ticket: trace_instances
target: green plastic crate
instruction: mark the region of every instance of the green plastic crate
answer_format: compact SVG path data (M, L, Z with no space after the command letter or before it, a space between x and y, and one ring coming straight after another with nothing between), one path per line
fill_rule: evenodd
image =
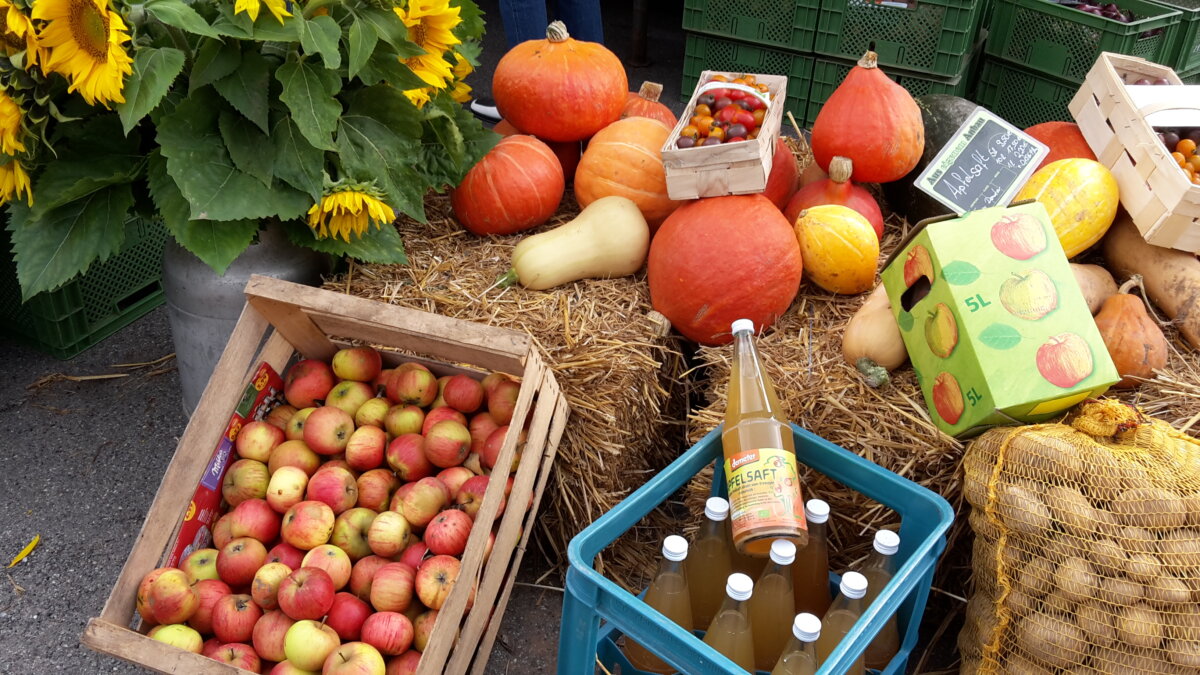
M1080 89L1077 84L1028 70L1000 60L987 58L983 64L973 100L1017 127L1024 128L1047 121L1073 121L1067 105Z
M812 56L761 47L736 41L695 34L687 34L681 91L681 97L684 102L689 101L703 71L710 70L745 73L780 75L788 77L785 110L792 113L799 122L803 118L812 74L814 60Z
M995 0L986 48L988 54L1058 78L1081 84L1102 52L1111 52L1135 56L1159 63L1170 64L1176 32L1180 29L1180 12L1145 0L1121 0L1118 4L1122 9L1131 10L1139 19L1128 24L1082 12L1070 7L1058 5L1048 0ZM1162 34L1140 38L1143 33L1163 28Z
M692 31L800 52L812 52L821 0L684 0L683 28Z
M915 0L907 8L878 4L873 0L823 0L815 42L815 51L821 55L857 61L873 44L880 64L931 75L953 77L963 69L963 63L976 41L985 4L977 0Z
M1200 68L1200 0L1154 0L1158 4L1181 11L1180 23L1175 32L1173 44L1169 51L1172 56L1165 64L1170 66L1178 72L1190 71Z
M62 359L71 358L132 322L163 302L161 283L162 257L167 232L159 220L132 219L126 223L125 243L121 252L102 262L93 263L86 273L55 290L38 294L22 304L15 263L6 244L0 258L0 333Z

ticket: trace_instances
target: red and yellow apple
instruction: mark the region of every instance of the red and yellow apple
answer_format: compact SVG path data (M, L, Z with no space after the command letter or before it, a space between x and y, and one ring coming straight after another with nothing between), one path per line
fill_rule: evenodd
M353 469L359 471L368 471L382 466L388 440L386 432L381 428L374 426L359 426L350 436L345 449L346 462Z
M321 467L321 459L319 455L311 450L302 440L288 440L276 447L268 461L268 470L272 475L284 466L290 466L300 469L310 478Z
M1028 260L1047 248L1047 238L1042 224L1032 215L1020 213L1003 215L992 227L990 233L991 239L996 249L1008 257L1018 260Z
M264 610L254 603L251 596L247 594L232 594L221 597L214 606L212 618L212 625L215 636L223 643L242 642L251 642L254 625L261 617Z
M310 413L303 429L303 439L310 449L320 455L331 456L343 452L354 429L354 423L352 415L341 409L333 406L323 406Z
M1039 347L1036 354L1036 364L1039 372L1047 381L1056 386L1065 389L1074 387L1092 374L1094 367L1093 357L1088 343L1080 336L1074 333L1066 332L1052 337Z
M369 528L378 514L372 509L357 507L343 512L336 517L333 532L329 543L345 551L351 561L356 561L372 553L367 538Z
M405 563L393 562L382 566L376 571L371 583L369 601L376 611L385 611L404 612L413 601L416 571Z
M344 348L335 353L331 360L331 365L334 375L343 380L350 380L362 382L370 382L379 375L382 369L382 355L376 350L367 346L358 346L356 347Z
M505 379L496 383L495 387L487 395L487 408L497 425L508 425L512 421L519 395L520 385L512 380Z
M283 429L264 421L251 421L243 426L239 431L235 440L235 449L240 458L252 459L263 463L267 462L271 452L274 448L285 440Z
M281 517L271 506L267 500L258 498L246 500L239 504L231 511L230 532L234 538L249 537L256 539L262 542L270 542L276 539L279 533Z
M389 408L385 414L383 426L390 436L394 438L408 434L419 434L423 426L425 413L419 406L407 404L396 404Z
M460 556L465 550L470 532L473 526L473 518L459 510L453 509L447 509L440 512L428 525L423 535L423 540L431 552L437 555Z
M433 407L426 415L423 421L420 433L428 437L429 432L437 423L448 420L455 421L461 424L465 427L467 424L467 419L464 414L448 406Z
M203 638L195 629L183 624L170 624L156 626L149 631L148 637L157 641L191 652L198 654L202 652Z
M179 567L187 576L190 583L195 583L203 579L219 579L219 575L216 569L216 562L218 550L214 548L204 548L195 550L184 558Z
M221 645L211 658L234 667L256 673L260 671L262 664L260 657L254 648L247 644L239 643L227 643Z
M307 418L317 409L314 405L300 409L290 417L285 427L285 438L288 440L303 440L304 427L306 426Z
M280 514L284 513L293 506L304 500L310 475L302 469L295 466L287 465L278 467L272 472L267 491L266 501L273 511Z
M330 506L321 501L303 501L290 508L284 515L281 528L281 536L284 541L299 549L306 551L328 542L332 532L336 517Z
M349 585L349 591L362 600L369 600L373 578L378 569L393 561L379 556L371 555L359 560L353 565Z
M395 437L388 446L386 453L386 459L388 464L402 481L411 482L435 474L435 469L426 456L424 448L426 439L418 433L409 433Z
M436 377L426 369L416 368L397 368L388 383L387 388L388 398L400 403L416 405L422 407L428 406L436 399L438 392Z
M926 341L932 353L942 359L949 358L958 344L958 331L957 322L951 308L944 303L937 303L926 319L924 329Z
M386 666L384 658L376 648L364 642L356 642L343 643L329 655L323 665L322 675L386 675Z
M400 481L389 469L382 468L365 471L357 480L358 496L357 506L379 512L387 510L392 494L400 485Z
M333 581L327 572L323 569L303 567L294 571L281 582L277 596L279 607L287 616L298 621L305 619L319 619L325 615L332 605L335 592Z
M448 405L461 412L469 414L479 409L483 402L485 393L482 384L473 378L464 374L456 374L450 378L445 387L442 395Z
M293 569L289 566L281 562L268 562L257 570L251 583L251 596L255 603L265 610L272 610L278 608L278 593L281 582L292 573Z
M412 527L423 528L444 508L449 504L449 490L435 478L427 477L420 480L413 487L402 496L400 506L404 517Z
M416 573L415 580L415 590L418 597L425 606L435 610L441 609L456 583L461 567L461 562L457 558L447 555L436 555L423 561Z
M335 385L330 391L325 402L325 406L338 408L350 415L352 423L358 411L366 402L375 398L375 392L368 383L350 380L345 380Z
M203 579L194 583L193 587L197 594L199 599L198 607L187 620L187 624L202 634L212 634L212 614L216 604L222 597L233 594L231 588L224 582L217 579Z
M948 372L941 372L936 376L932 389L932 396L937 414L949 425L957 424L964 410L964 403L961 388L956 378Z
M182 624L195 612L199 605L199 596L185 573L178 569L168 569L157 575L149 587L147 595L147 606L157 624Z
M281 404L276 406L264 417L263 421L282 430L286 430L287 423L297 411L297 408L288 404Z
M268 553L266 563L280 562L286 565L294 571L299 568L306 551L297 548L285 542L281 541L272 548Z
M229 466L222 485L222 496L231 506L235 507L245 500L265 497L269 480L269 473L267 465L255 460L245 459L239 459Z
M263 543L256 539L249 537L239 537L233 539L222 548L218 554L216 565L220 579L234 588L249 586L258 570L266 561L267 551Z
M389 510L380 513L373 519L367 531L367 542L371 552L381 557L390 558L402 552L409 542L412 531L411 524L404 514Z
M339 514L355 506L358 500L358 493L357 482L349 470L339 467L332 467L324 466L309 479L306 492L306 499L327 504L332 510L334 514Z
M923 245L916 244L905 255L905 261L903 267L903 276L905 287L912 287L921 277L926 277L931 284L935 279L935 275L930 253Z
M305 359L294 364L286 371L284 379L284 394L289 404L301 409L314 406L319 401L324 400L336 382L336 377L329 363L316 359Z
M374 397L362 404L355 413L354 418L356 427L359 428L366 426L371 426L384 429L386 416L388 411L392 406L389 400L383 397Z
M340 644L340 638L332 628L315 620L299 620L288 629L284 642L284 651L288 662L301 669L319 672L328 656L334 652Z
M326 625L332 627L343 641L359 640L362 624L373 612L372 608L363 600L349 592L340 592L335 595L334 601L325 620Z
M286 659L284 651L284 642L287 630L296 622L281 611L276 609L265 613L254 626L252 637L252 643L256 652L264 659L270 661L282 661Z
M361 628L361 640L375 647L382 653L388 655L398 655L408 650L412 644L413 636L413 627L411 622L404 614L390 611L379 611L367 617Z
M331 544L324 544L311 549L302 561L301 569L314 568L321 569L327 572L333 582L335 591L345 587L349 580L352 569L352 563L347 553L340 548Z

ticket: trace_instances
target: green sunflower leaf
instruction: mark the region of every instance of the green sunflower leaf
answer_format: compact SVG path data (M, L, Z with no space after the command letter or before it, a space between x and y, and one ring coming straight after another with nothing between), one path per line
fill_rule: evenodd
M252 176L238 169L231 158L219 130L218 116L222 107L218 98L207 89L202 89L179 104L158 126L157 140L167 163L168 172L190 205L189 218L195 220L221 220L257 219L272 216L287 219L302 215L311 201L307 195L278 183L269 188Z
M36 218L22 202L11 202L9 228L11 235L23 301L39 293L55 289L88 269L92 262L106 259L120 250L124 242L126 217L134 200L130 183L109 186L45 212Z
M35 203L30 218L40 220L51 210L69 203L112 185L131 182L142 169L143 163L138 153L140 134L124 136L117 114L105 114L83 122L62 125L58 131L64 140L62 153L57 160L48 164L33 184Z
M271 65L261 53L254 51L249 51L242 54L239 66L235 71L213 83L217 91L236 109L257 125L265 133L269 131L269 90Z
M243 39L252 39L254 28L254 24L246 13L235 13L233 3L219 5L219 14L211 25L212 30L219 35Z
M379 228L370 227L361 237L353 237L349 243L339 238L317 239L308 227L300 224L291 224L288 230L289 237L295 244L336 256L353 258L364 262L379 264L407 264L408 260L399 234L393 224L383 225Z
M373 26L379 38L386 43L397 49L399 54L405 57L425 53L419 47L408 41L408 30L392 10L370 7L364 7L356 11L357 17Z
M146 11L160 22L198 35L215 38L218 34L199 13L188 4L180 0L149 0L144 6Z
M439 189L444 186L456 186L470 169L499 141L500 136L486 127L472 114L444 93L440 93L425 107L426 118L421 147L422 159L417 166L425 176L428 183Z
M322 57L325 67L329 69L338 69L341 64L341 54L339 48L341 29L335 20L328 16L318 16L307 20L297 17L295 20L299 27L300 40L303 50L308 54L319 53Z
M356 17L348 32L348 52L349 56L348 77L352 78L357 75L374 51L378 40L378 35L373 25Z
M219 129L229 155L238 169L256 178L269 187L273 179L274 152L271 140L243 117L230 111L222 111L219 118Z
M190 206L169 174L166 160L156 151L149 157L148 172L149 188L159 214L163 219L164 224L179 244L190 251L208 265L218 274L223 274L230 264L250 245L259 227L259 221L250 219L225 221L190 220Z
M337 144L342 167L353 179L362 181L375 179L388 195L387 203L395 209L420 222L425 222L423 198L427 185L424 179L413 167L419 156L418 142L413 138L399 135L378 119L363 115L346 114L342 117L338 125Z
M422 80L403 62L395 49L387 44L378 44L375 50L360 69L359 78L368 85L375 85L382 82L387 83L401 90L415 89L427 87L427 83Z
M452 30L455 35L465 42L470 39L479 39L485 34L485 28L484 13L476 2L464 2L460 0L451 0L448 6L460 8L460 23Z
M314 202L320 199L323 188L322 172L324 160L324 152L309 143L289 117L283 116L276 124L271 135L274 148L275 167L274 172L279 178L293 187L309 195Z
M334 150L331 136L337 127L339 117L342 111L341 104L334 98L340 88L341 81L337 74L308 62L289 61L277 69L276 77L284 87L280 99L287 105L298 128L309 142L320 149Z
M300 25L304 20L297 15L299 11L293 11L293 17L285 17L282 23L271 14L264 6L259 13L258 18L253 27L253 38L260 41L283 42L296 42L301 40Z
M482 42L471 40L473 41L466 41L455 47L455 51L474 67L479 67L482 53Z
M181 50L170 48L154 48L146 47L137 51L132 68L132 73L125 79L124 92L125 101L115 106L126 134L146 115L157 106L166 94L183 67L185 58Z
M236 41L223 42L218 39L208 39L202 41L200 46L196 53L189 77L189 90L193 92L205 85L221 79L236 71L241 62L240 43Z

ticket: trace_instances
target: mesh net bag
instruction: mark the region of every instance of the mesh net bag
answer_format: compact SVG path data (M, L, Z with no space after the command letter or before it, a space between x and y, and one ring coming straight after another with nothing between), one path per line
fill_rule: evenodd
M970 523L976 535L973 554L975 588L958 641L965 673L1157 673L1200 673L1200 442L1115 400L1086 401L1063 423L993 429L972 442L964 458L964 495L971 505Z

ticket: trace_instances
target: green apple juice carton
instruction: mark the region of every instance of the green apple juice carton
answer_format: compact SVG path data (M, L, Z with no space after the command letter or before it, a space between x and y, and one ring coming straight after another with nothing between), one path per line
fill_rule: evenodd
M1043 205L1032 201L1015 206L983 209L955 218L925 221L893 255L881 277L933 421L948 434L964 438L1001 423L1046 421L1085 399L1101 395L1119 378Z

